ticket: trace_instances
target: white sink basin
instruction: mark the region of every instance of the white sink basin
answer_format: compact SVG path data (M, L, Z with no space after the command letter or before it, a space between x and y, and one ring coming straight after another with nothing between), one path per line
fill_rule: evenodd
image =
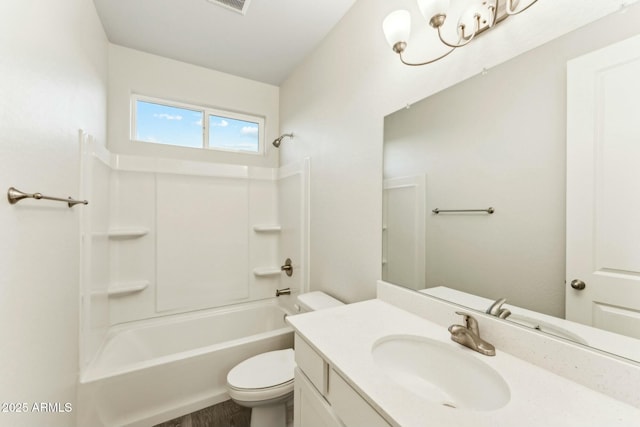
M587 341L578 335L566 329L556 325L533 318L517 314L512 314L506 319L508 320L521 325L538 330L542 332L582 344L587 345Z
M373 345L372 353L375 363L395 382L431 402L453 408L487 411L499 409L510 401L510 389L499 373L473 355L466 353L473 351L459 348L454 345L422 337L405 335L395 335L381 338Z

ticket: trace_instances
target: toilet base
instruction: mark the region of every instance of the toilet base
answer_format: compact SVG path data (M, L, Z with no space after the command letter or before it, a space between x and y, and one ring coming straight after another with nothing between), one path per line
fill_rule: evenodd
M286 427L286 403L275 403L277 404L253 407L252 409L250 427Z
M287 403L292 402L293 396L293 391L289 392L277 397L265 400L241 400L237 398L237 391L232 391L231 399L241 406L252 408L251 416L250 427L286 427L287 409Z

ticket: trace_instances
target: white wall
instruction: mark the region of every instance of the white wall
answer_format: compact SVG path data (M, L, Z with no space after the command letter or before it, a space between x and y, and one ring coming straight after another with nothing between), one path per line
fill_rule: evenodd
M111 44L109 48L109 84L108 147L113 153L138 155L224 163L233 163L253 166L278 167L278 150L270 144L279 134L279 87L239 77L119 46ZM251 155L217 151L178 147L130 141L130 94L137 94L214 108L265 117L265 155Z
M465 48L430 66L413 68L402 65L385 42L380 24L388 12L404 6L413 11L414 27L425 28L426 23L418 21L419 14L414 1L359 0L311 56L305 60L281 87L281 129L297 133L294 142L281 147L281 163L285 164L307 156L312 158L311 189L311 288L324 290L349 302L375 297L375 279L380 277L381 250L382 166L383 118L388 114L480 72L578 27L619 9L620 1L604 0L540 2L523 14L506 21L494 31L487 33Z
M0 178L2 192L12 185L27 192L37 192L60 197L77 196L79 191L78 129L82 128L96 136L99 141L105 141L106 122L107 41L92 2L84 0L5 0L0 3L0 159ZM0 205L0 322L2 332L0 351L2 365L0 379L0 402L28 402L30 414L0 414L0 426L70 426L75 424L75 390L78 371L79 265L79 218L81 206L70 209L63 203L25 200L12 207L5 200ZM68 413L33 413L31 405L38 402L71 403L74 411Z

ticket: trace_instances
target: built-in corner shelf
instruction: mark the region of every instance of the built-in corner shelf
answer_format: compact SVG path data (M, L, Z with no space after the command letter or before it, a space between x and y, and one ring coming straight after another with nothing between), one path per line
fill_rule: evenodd
M118 297L140 292L147 288L149 284L149 281L143 281L135 281L118 283L113 285L109 287L108 292L109 297Z
M275 224L266 224L262 225L254 225L253 228L254 231L260 233L276 233L280 232L282 228L281 225Z
M148 234L150 229L142 227L115 227L108 230L108 234L109 238L114 239L129 239L138 238Z
M253 274L257 277L267 277L276 276L281 274L281 269L278 267L267 267L263 268L256 268L253 270Z

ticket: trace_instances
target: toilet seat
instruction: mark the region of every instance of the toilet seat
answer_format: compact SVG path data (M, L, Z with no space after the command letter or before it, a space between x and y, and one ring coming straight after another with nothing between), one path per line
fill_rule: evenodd
M230 397L237 401L249 402L264 401L272 401L287 395L293 391L293 380L295 364L293 348L263 353L245 360L233 368L227 375L227 383Z
M273 387L258 389L238 389L229 387L228 391L231 399L241 404L244 403L248 406L257 406L258 401L262 405L267 405L284 398L288 398L293 393L294 383L292 379L290 382Z

